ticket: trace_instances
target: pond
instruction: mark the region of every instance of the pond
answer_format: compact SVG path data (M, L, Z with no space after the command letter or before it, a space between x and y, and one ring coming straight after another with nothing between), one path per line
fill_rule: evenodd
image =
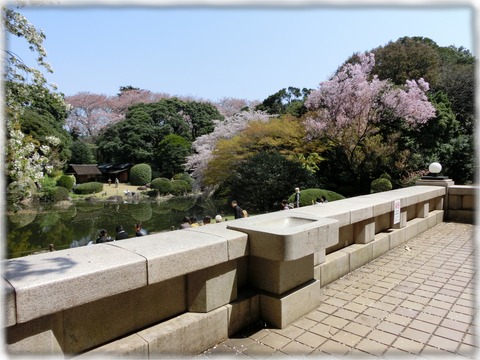
M178 229L184 216L194 216L201 221L206 214L215 217L217 209L211 200L204 200L198 196L187 196L185 197L176 197L161 201L145 200L135 203L123 202L119 203L76 201L61 205L55 204L39 204L33 207L15 212L7 210L7 214L5 223L7 230L7 246L5 250L4 258L11 258L25 256L36 252L48 250L51 243L56 250L79 246L84 246L90 241L95 241L101 229L106 229L109 236L115 237L115 229L117 225L122 225L131 237L135 236L134 231L134 224L141 222L143 226L149 233L153 233Z

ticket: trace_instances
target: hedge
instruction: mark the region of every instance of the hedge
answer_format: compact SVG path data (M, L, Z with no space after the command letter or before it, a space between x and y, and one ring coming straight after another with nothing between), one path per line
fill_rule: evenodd
M57 181L57 186L60 186L65 188L70 191L71 190L72 190L75 183L75 177L71 175L62 175Z
M172 188L172 184L170 180L166 178L155 178L150 184L150 188L156 190L157 193L158 191L158 194L163 195L169 194Z
M103 189L103 184L98 182L89 182L87 183L79 184L75 187L74 192L74 193L82 195L97 193L101 192Z
M380 178L373 180L370 187L371 189L371 193L375 193L392 190L392 184L390 180L386 178Z
M316 199L324 195L329 202L346 198L342 195L332 191L316 188L309 188L311 189L300 190L300 206L306 206L314 204ZM289 203L293 203L295 198L294 192L287 200Z

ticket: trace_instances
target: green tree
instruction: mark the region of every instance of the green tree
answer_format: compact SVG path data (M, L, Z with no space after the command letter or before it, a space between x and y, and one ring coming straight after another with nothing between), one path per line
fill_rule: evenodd
M97 138L98 152L99 161L108 162L122 162L126 161L136 163L142 162L155 163L155 154L158 149L158 145L164 137L170 134L178 135L190 141L201 135L207 134L214 129L214 120L223 120L222 116L214 106L208 103L188 102L174 98L172 99L163 99L155 103L137 104L130 107L124 120L106 128Z
M289 160L297 162L309 171L316 169L310 161L314 158L318 165L323 159L319 154L326 150L326 145L319 140L305 141L306 135L305 128L301 122L291 116L285 116L281 118L273 119L267 122L263 121L251 121L246 128L237 135L229 139L220 139L217 143L213 153L213 157L209 162L204 172L204 183L207 185L217 185L229 179L234 172L237 165L244 160L260 152L277 152Z
M305 100L312 90L304 88L300 90L299 88L289 87L280 90L274 94L269 96L261 103L255 107L255 110L268 112L268 114L279 115L289 114L298 117L306 113L307 109L304 105Z
M156 153L156 161L161 176L171 178L176 174L184 172L184 166L187 157L191 152L191 143L180 135L170 134L165 136L158 146L158 150Z
M275 152L260 152L241 162L235 170L229 185L231 197L239 201L243 208L249 211L267 212L276 209L275 204L290 195L293 189L298 186L302 188L315 187L316 182L312 173L305 169L300 162L288 160L281 155Z
M96 162L92 152L92 145L81 140L78 140L73 142L70 149L72 154L70 160L70 164L95 164Z

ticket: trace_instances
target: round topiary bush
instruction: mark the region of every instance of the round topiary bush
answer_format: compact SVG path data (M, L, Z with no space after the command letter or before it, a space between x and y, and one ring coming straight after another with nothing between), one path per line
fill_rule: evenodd
M173 180L183 180L187 182L191 185L193 185L194 181L194 179L187 173L178 173L180 174L176 174L173 176Z
M66 200L69 198L69 191L67 188L60 186L56 186L58 187L55 187L52 193L52 197L55 202Z
M78 194L83 195L97 193L101 192L103 189L103 184L98 182L87 182L89 183L78 184L74 190L75 193Z
M320 196L324 196L329 202L346 198L342 195L332 191L316 188L309 188L311 189L300 190L300 206L306 206L314 204L316 199L322 197ZM295 195L294 193L286 200L290 203L294 202Z
M392 185L391 181L386 178L379 178L374 180L373 180L371 184L371 193L375 193L392 190Z
M75 183L75 177L71 175L62 175L57 181L57 186L63 187L70 191L72 190Z
M133 166L130 170L130 184L136 186L142 186L151 182L152 178L152 170L149 164L141 163L141 164L137 164Z
M192 188L190 184L187 181L183 180L172 180L171 183L172 187L171 192L174 195L178 196L185 195L190 192Z
M170 193L172 188L172 184L170 180L166 178L155 178L150 184L150 188L154 190L156 190L157 193L161 195L165 195Z

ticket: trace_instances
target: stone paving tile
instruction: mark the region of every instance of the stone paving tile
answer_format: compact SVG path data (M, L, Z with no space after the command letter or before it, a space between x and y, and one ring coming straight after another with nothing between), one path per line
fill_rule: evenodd
M282 352L290 356L303 355L308 355L314 351L314 348L295 341L292 341L288 344L279 350Z
M395 359L409 357L425 359L476 359L478 354L477 328L473 322L478 310L476 303L476 286L477 266L473 225L454 223L441 223L406 243L411 250L406 252L404 246L400 246L324 287L320 291L321 305L284 329L262 328L245 338L231 338L198 356L213 357L217 355L238 356L249 358L310 356L342 358L368 358Z

